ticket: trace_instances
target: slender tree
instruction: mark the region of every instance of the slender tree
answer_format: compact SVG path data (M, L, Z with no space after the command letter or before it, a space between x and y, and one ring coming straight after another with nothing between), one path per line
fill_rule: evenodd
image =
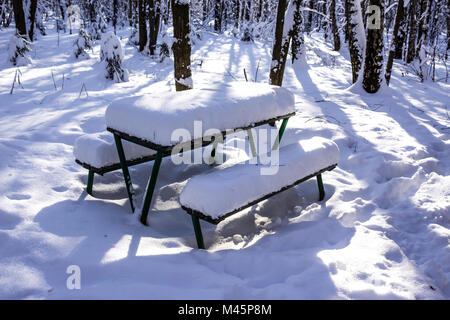
M302 0L297 0L292 4L294 5L292 30L290 31L291 41L291 50L292 64L294 65L297 61L301 63L301 62L305 62L306 57L304 35L303 36L304 28L303 19L301 10Z
M189 8L189 2L182 0L171 0L172 7L174 36L175 40L172 46L172 48L174 55L174 69L176 91L188 90L193 88L193 83L191 75L191 63L190 59L191 51L190 37Z
M348 11L347 16L348 17L347 24L348 31L349 47L352 69L352 80L354 84L357 80L362 66L365 49L366 40L364 27L362 19L362 15L361 8L359 0L346 0L346 7Z
M334 51L339 51L341 46L340 40L339 29L337 24L336 13L336 0L331 0L330 7L330 13L332 29L334 44Z
M289 38L287 32L284 32L285 13L287 6L287 0L279 0L278 3L276 23L275 30L274 42L272 54L272 60L269 79L270 84L280 86L282 85L284 71L289 45Z
M23 4L22 0L13 0L13 4L14 18L16 26L17 33L23 37L27 38L27 31L26 26L25 17L23 9Z
M399 37L400 32L399 32L401 24L403 20L403 14L404 0L398 0L398 4L397 9L392 36L392 38L389 50L388 60L386 66L385 77L387 85L389 85L390 81L393 64L397 49L398 45Z
M407 57L406 62L409 63L413 61L416 53L416 43L417 29L416 31L417 25L417 7L418 1L416 0L410 0L409 25L409 35L408 46Z
M395 47L395 51L394 58L397 59L402 59L404 50L404 46L407 33L406 32L406 19L404 1L399 1L397 6L396 19L395 24L398 24L398 31L395 43L394 42ZM403 5L399 4L403 3Z
M149 47L150 55L154 55L156 50L157 40L159 30L160 18L160 1L156 0L149 0L149 13L148 11L149 19Z
M33 41L34 37L34 31L36 14L37 6L37 0L31 0L30 6L29 21L29 32L28 34L30 41Z
M147 41L147 32L146 19L145 0L138 0L139 14L139 51L143 51L146 45Z
M214 7L214 30L219 33L221 33L222 29L222 0L215 0Z
M373 8L378 8L373 10L371 15L367 18L367 42L365 55L364 74L362 84L366 92L371 93L376 93L381 86L383 79L383 43L384 9L384 5L383 0L369 0L369 5Z

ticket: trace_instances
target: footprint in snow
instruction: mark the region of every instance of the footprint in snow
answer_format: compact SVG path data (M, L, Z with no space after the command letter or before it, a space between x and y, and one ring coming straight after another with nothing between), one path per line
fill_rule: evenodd
M15 193L14 194L10 194L6 195L7 198L11 200L26 200L31 198L31 196L27 194L23 194Z

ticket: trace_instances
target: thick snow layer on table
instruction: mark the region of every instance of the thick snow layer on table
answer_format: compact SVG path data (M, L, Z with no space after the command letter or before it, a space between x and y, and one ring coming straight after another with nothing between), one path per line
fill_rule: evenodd
M88 134L81 136L75 141L74 150L73 150L75 158L85 163L97 168L119 163L119 159L113 135L108 131L103 132ZM155 151L124 140L122 140L124 150L127 160L137 159L149 155L155 154Z
M106 123L109 127L160 145L167 146L174 145L180 141L172 139L172 133L179 128L187 129L193 139L202 136L209 129L228 130L248 126L257 122L274 118L294 112L294 95L285 88L259 83L233 82L219 87L205 87L185 91L160 94L151 94L131 97L114 101L108 108L106 112ZM201 121L202 131L194 130L194 121Z
M212 218L216 219L245 205L292 184L305 177L337 163L339 159L339 149L333 141L327 139L316 137L279 148L279 160L278 171L272 175L261 175L261 166L245 162L229 166L223 165L218 167L212 172L196 176L190 179L180 195L180 203L184 206L199 211Z

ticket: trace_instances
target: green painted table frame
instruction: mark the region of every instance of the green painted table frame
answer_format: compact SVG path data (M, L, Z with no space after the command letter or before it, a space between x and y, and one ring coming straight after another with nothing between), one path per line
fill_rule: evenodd
M145 225L147 225L147 219L161 164L162 158L172 155L172 149L176 146L163 146L151 142L108 127L107 130L113 134L125 182L128 196L132 212L135 212L134 199L134 192L126 158L122 143L122 139L129 141L156 151L152 171L147 184L140 220ZM281 125L279 129L278 134L272 149L277 149L286 128L289 118L295 114L295 112L289 114L266 120L255 123L249 126L232 129L233 134L237 130L247 130L250 144L253 156L257 156L251 129L252 128L282 120ZM211 155L214 156L217 145L213 136L209 137L203 137L189 142L192 150L200 147L204 147L215 142ZM191 215L196 232L201 234L200 224L197 215ZM224 131L220 133L224 141L229 131ZM91 179L89 176L88 181Z

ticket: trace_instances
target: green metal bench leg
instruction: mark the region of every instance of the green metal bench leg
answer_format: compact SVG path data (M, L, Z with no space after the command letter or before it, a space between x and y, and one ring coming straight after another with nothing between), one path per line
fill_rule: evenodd
M317 181L319 190L319 201L322 201L324 199L325 195L325 193L322 178L321 174L319 174L315 177L317 177Z
M118 153L123 174L129 199L132 212L134 213L135 209L133 201L134 192L127 164L126 165L126 160L121 139L121 138L114 134L114 137L116 146Z
M203 237L201 229L200 222L198 217L194 215L191 215L195 233L197 244L199 249L205 249L204 240L203 242Z
M94 171L90 170L89 169L87 185L86 190L88 194L92 196L93 185L94 179Z
M249 142L252 154L253 157L257 157L257 152L253 136L252 131L252 129L247 129L247 133L249 140Z
M158 151L154 162L152 171L151 176L148 183L142 209L141 218L140 220L142 224L147 225L147 218L155 187L159 170L162 160L163 155L162 151Z
M276 139L272 148L272 150L276 150L279 146L279 144L281 140L288 122L289 118L285 118L287 119L283 119L282 123L280 128Z

